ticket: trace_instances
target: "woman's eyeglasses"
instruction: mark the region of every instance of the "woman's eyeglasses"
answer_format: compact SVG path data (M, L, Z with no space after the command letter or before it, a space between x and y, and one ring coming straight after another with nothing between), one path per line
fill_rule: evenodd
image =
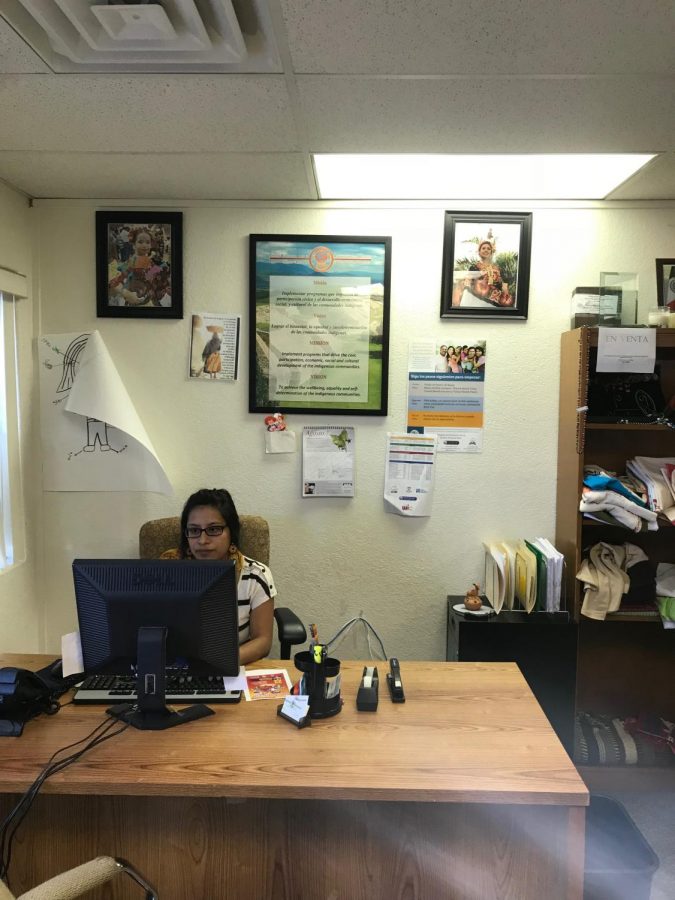
M189 539L199 539L204 531L208 537L218 537L222 535L227 527L227 525L211 524L204 528L194 525L187 526L185 530L185 536Z

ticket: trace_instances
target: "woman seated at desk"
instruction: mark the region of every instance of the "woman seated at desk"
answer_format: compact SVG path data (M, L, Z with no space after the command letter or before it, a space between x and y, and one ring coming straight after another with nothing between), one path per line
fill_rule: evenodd
M277 594L269 568L259 562L243 555L238 548L240 525L235 505L229 492L223 489L200 489L188 498L181 514L181 537L179 547L162 553L161 559L183 559L234 560L238 587L240 663L246 665L267 655L271 647L274 615L274 598Z

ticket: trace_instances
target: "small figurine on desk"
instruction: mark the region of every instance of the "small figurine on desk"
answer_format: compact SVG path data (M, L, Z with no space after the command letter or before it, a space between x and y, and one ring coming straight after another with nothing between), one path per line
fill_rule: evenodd
M479 594L480 586L478 583L473 583L471 588L466 593L464 600L464 605L467 610L474 611L478 610L482 607L482 602Z

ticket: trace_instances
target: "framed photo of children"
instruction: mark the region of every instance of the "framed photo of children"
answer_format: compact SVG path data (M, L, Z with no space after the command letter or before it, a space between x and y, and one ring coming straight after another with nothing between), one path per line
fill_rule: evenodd
M457 318L527 319L529 282L532 213L452 212L446 211L445 220L440 317Z
M120 211L96 211L96 247L97 317L176 319L183 317L182 256L182 212L147 211L134 212Z

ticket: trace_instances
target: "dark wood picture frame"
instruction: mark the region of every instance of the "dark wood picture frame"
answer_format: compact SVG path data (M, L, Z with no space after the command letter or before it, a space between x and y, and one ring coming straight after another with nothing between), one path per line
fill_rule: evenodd
M249 413L296 412L319 415L382 416L387 414L390 301L391 237L356 236L251 234L249 244Z
M657 289L657 300L659 306L667 306L672 303L672 310L675 311L675 258L656 258L656 265Z
M96 259L97 317L172 319L183 319L182 212L113 210L96 212Z
M446 211L445 215L440 314L442 318L469 318L515 320L527 320L528 308L532 221L532 213L510 212L474 212Z

